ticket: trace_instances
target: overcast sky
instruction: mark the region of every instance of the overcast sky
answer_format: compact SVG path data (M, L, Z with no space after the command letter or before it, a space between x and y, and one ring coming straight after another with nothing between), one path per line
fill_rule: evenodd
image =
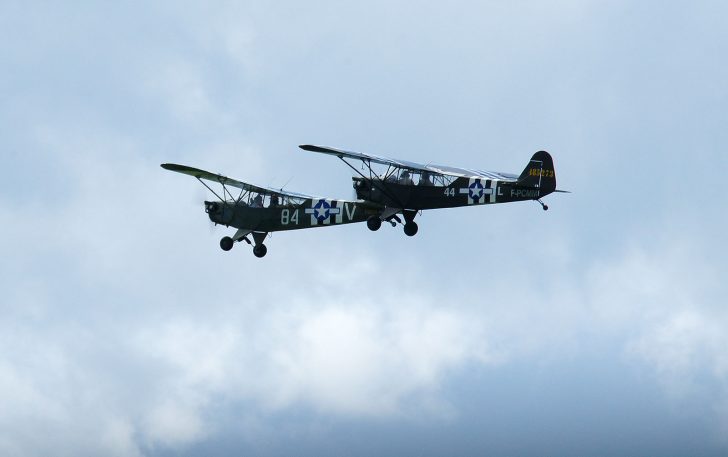
M5 171L0 182L0 454L4 456L331 455L726 455L728 451L728 221L723 184L728 166L728 9L723 1L664 1L228 2L40 2L6 0L0 3L0 163ZM574 193L548 196L548 213L532 202L424 212L414 239L386 226L372 234L364 224L273 234L266 258L257 260L243 244L223 253L217 241L234 230L211 226L201 204L208 194L195 180L160 169L160 162L184 163L257 184L340 198L352 197L350 171L337 160L297 149L306 142L418 161L519 173L535 150L546 149L554 156L559 186Z

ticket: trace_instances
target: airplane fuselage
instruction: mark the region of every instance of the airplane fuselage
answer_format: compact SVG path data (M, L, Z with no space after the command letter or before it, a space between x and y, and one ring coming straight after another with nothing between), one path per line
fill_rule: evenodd
M205 202L205 207L209 217L215 223L258 232L269 232L328 226L333 225L353 223L366 221L370 216L380 214L382 207L364 202L355 202L323 198L321 199L307 199L303 203L294 205L259 207L251 206L242 202L228 201L224 203L218 202Z
M517 182L492 179L458 177L447 185L423 184L405 184L395 181L389 182L385 180L353 177L354 187L358 198L388 207L417 210L422 210L509 202L538 199L551 193L554 189L540 189L531 187L519 186Z

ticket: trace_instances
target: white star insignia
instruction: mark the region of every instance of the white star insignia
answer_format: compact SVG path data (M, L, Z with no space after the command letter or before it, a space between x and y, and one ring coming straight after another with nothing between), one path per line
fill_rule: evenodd
M326 217L327 209L322 203L321 205L315 208L315 212L317 219L321 219Z
M471 189L472 195L473 193L473 198L479 198L482 196L483 192L483 187L479 185L476 183Z

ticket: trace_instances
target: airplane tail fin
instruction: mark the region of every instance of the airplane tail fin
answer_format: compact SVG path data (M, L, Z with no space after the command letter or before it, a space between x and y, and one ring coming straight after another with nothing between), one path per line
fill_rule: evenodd
M532 157L529 163L518 178L518 185L525 187L536 188L540 190L540 195L543 196L556 190L556 177L552 157L547 151L538 151Z

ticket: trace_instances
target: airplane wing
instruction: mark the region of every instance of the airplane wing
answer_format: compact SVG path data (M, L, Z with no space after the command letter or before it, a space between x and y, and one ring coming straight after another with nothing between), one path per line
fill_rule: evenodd
M183 165L169 163L165 163L160 166L168 170L192 176L196 178L218 183L229 186L235 187L243 190L266 195L282 195L291 197L308 199L317 197L292 192L249 184L217 174L203 170Z
M325 146L307 145L300 145L299 147L304 150L336 156L340 158L347 158L376 163L381 165L394 166L400 168L404 168L412 170L428 171L425 165L407 161L390 159L374 155L342 150Z
M488 179L494 179L510 181L515 181L518 179L518 175L510 173L469 169L438 165L427 165L430 170L435 171L441 174L459 177L476 177Z
M478 177L488 179L510 180L514 181L518 179L518 175L507 173L467 169L446 166L423 164L401 160L390 159L379 156L343 150L324 146L310 145L299 145L301 149L308 151L321 153L335 156L341 159L346 158L379 164L413 171L452 176L457 177Z

